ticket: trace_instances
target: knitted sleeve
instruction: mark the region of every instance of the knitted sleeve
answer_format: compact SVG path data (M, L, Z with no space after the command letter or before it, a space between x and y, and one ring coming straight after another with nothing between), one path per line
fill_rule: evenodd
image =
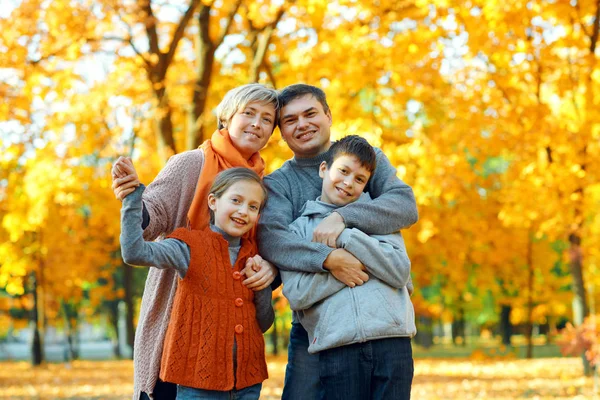
M357 202L349 204L336 210L343 218L347 228L357 228L369 235L375 234L386 235L408 227L417 222L418 214L413 189L396 177L396 169L380 149L375 149L377 153L377 166L368 183L367 190L373 199L369 202Z
M256 317L258 324L260 328L263 333L269 329L273 323L274 319L274 311L272 305L272 289L269 287L254 293L254 300L256 311Z
M326 272L322 265L325 260L334 249L320 243L316 243L302 239L288 228L293 221L294 206L291 200L293 196L283 185L282 173L278 171L264 178L264 183L268 191L268 199L259 221L258 235L259 253L282 270L286 270L310 272Z
M197 149L178 154L171 157L164 168L160 172L155 179L147 188L143 196L143 202L149 217L149 224L144 230L144 239L148 241L153 240L162 235L166 235L179 227L185 226L187 222L187 214L195 193L196 186L203 166L204 158L202 150Z

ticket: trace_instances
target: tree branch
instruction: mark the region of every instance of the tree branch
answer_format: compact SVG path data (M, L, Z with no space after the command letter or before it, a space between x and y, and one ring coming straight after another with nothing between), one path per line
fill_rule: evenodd
M233 8L228 15L226 23L221 33L221 34L214 43L215 49L218 48L223 41L225 37L228 33L234 18L240 6L242 1L240 0L236 0L236 1Z
M153 13L151 5L151 0L141 0L141 5L140 7L146 16L146 18L143 22L146 29L146 33L148 38L150 53L160 55L160 51L158 43L158 34L156 28L156 18Z
M200 0L191 0L190 4L187 10L181 19L175 31L168 51L166 55L164 60L165 68L169 66L173 59L178 45L184 34L187 26L200 2Z

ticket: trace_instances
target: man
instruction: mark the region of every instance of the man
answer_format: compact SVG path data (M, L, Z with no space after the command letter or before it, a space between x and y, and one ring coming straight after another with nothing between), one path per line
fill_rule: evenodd
M279 95L280 109L279 127L283 138L294 153L294 158L285 162L282 167L265 178L264 182L269 192L269 199L259 222L259 249L261 255L283 270L306 272L320 272L329 271L334 277L350 287L363 284L369 278L362 263L346 250L335 248L336 239L345 228L356 228L370 235L376 234L381 235L390 234L415 223L419 217L412 189L396 177L396 171L382 151L376 148L377 166L366 189L374 200L367 202L353 203L339 209L321 222L314 231L313 242L306 242L290 231L288 226L301 215L300 211L307 201L316 199L321 193L322 181L319 175L319 165L326 159L330 144L330 128L332 124L332 116L323 91L315 86L296 84L284 88ZM318 355L308 354L308 335L295 316L291 330L285 381L282 400L318 399L322 396L319 378Z

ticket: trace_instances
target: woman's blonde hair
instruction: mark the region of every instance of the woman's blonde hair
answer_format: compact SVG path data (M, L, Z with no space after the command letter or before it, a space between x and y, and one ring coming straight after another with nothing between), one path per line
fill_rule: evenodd
M216 109L216 113L218 124L218 129L227 128L229 123L233 117L235 113L244 108L251 102L258 102L264 104L273 104L275 111L273 128L277 125L279 109L277 92L273 89L257 83L253 83L240 86L232 89L228 91Z

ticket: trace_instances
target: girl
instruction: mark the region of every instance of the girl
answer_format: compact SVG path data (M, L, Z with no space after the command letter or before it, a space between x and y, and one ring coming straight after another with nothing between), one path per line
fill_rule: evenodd
M144 192L142 202L144 240L151 241L170 233L177 228L190 225L192 229L201 229L209 223L209 216L206 201L209 189L217 173L230 167L248 167L262 177L264 172L264 162L258 153L267 143L275 127L278 114L278 100L276 91L259 84L249 84L232 89L226 94L216 111L219 128L200 148L175 155ZM178 280L175 270L151 268L147 278L135 336L134 359L134 389L133 400L145 400L152 396L155 400L171 400L175 398L176 386L159 379L163 346ZM131 160L121 157L115 163L112 170L113 188L116 197L121 200L135 189L139 182L134 174ZM263 289L272 282L277 272L275 268L257 255L253 258L260 267L260 272L242 281L245 286L254 290Z
M153 266L178 271L179 281L174 299L172 314L166 334L162 355L160 373L161 380L177 384L177 399L258 399L263 379L267 378L263 334L272 324L274 318L270 286L255 292L242 284L242 274L247 261L257 253L256 245L249 232L255 225L266 198L266 191L259 176L252 170L245 168L232 168L218 174L209 191L207 212L210 212L210 225L200 230L178 229L161 242L144 242L142 227L142 195L145 187L141 184L123 200L121 222L121 249L124 262L133 265Z

